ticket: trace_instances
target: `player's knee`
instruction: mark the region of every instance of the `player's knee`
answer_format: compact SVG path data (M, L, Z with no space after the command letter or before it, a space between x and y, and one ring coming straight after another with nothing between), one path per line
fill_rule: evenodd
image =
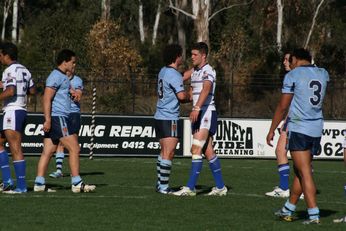
M193 139L191 150L192 155L200 155L201 153L201 151L203 147L204 146L206 141L204 140Z

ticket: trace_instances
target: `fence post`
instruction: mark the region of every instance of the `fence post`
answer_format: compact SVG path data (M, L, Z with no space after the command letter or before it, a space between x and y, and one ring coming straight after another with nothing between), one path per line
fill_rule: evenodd
M130 73L131 77L131 83L132 99L132 112L134 115L135 109L135 99L136 83L136 78L135 74L131 71L131 69L130 67L131 75Z

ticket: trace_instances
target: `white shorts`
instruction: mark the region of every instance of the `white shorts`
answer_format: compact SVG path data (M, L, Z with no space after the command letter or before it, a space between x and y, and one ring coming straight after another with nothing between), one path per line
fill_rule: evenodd
M0 125L0 131L8 130L12 130L20 132L23 132L25 125L26 121L26 117L27 113L25 110L13 110L9 111L6 111L4 112L2 117L2 121Z
M216 111L211 111L209 110L205 111L201 110L198 117L197 121L195 123L191 124L192 131L192 135L193 134L197 132L201 129L208 129L211 136L215 134L217 129L217 115Z

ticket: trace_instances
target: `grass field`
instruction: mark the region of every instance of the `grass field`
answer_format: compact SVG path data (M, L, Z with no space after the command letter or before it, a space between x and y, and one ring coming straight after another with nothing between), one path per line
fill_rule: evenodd
M0 195L0 230L79 230L200 230L233 230L237 231L246 230L256 231L261 230L269 231L290 230L346 230L346 224L333 224L332 220L346 214L346 198L343 191L343 185L346 180L346 170L341 161L315 161L314 166L314 173L318 188L318 204L321 211L322 224L318 226L314 225L307 227L301 224L307 214L303 200L298 205L297 213L299 220L291 223L286 223L278 220L272 213L283 205L285 199L271 198L265 197L264 193L277 184L278 178L276 171L276 164L274 160L257 160L221 159L224 181L231 189L227 197L206 197L202 194L209 190L214 183L208 166L205 161L198 183L199 194L192 198L182 198L159 194L154 191L156 168L154 158L96 158L92 161L85 158L81 158L81 175L87 183L93 183L97 185L97 192L88 194L73 194L70 190L70 176L59 179L46 179L49 186L59 190L55 193L33 193L32 190L38 157L27 157L27 177L30 191L24 195ZM171 186L176 187L186 184L190 167L190 159L179 158L174 160L171 182ZM68 176L68 169L66 164L63 172ZM53 170L53 161L49 169Z

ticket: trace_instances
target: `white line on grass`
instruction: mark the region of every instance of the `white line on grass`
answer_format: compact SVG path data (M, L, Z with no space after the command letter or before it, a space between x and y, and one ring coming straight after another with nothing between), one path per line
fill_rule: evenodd
M65 198L69 199L84 198L92 198L90 199L99 198L110 198L133 199L146 199L153 198L153 195L143 196L132 196L110 195L100 195L96 192L97 193L79 194L64 195L60 195L53 193L38 193L34 194L28 193L30 194L12 195L1 195L0 198L7 198L11 199L16 198L29 198L27 199L34 198ZM277 199L279 200L284 198L269 198L266 196L259 194L250 193L252 194L241 193L229 192L228 193L229 196L243 197L260 198ZM346 205L346 202L342 201L332 201L318 200L316 201L320 204L333 204ZM149 188L149 186L132 186L130 187L143 188ZM167 196L174 198L180 198L168 195ZM155 194L155 197L160 196L159 194ZM203 194L202 196L197 196L197 198L199 197L203 198ZM221 199L225 197L223 197L216 197ZM113 185L111 186L115 186L117 185ZM121 187L123 186L118 186Z
M29 198L27 199L34 198L65 198L69 199L69 198L73 199L80 198L112 198L131 199L146 199L150 197L144 196L131 196L111 195L98 195L95 193L84 195L80 194L76 195L72 194L73 195L59 195L52 193L47 193L43 192L42 194L41 192L38 194L34 194L36 195L31 194L11 195L1 195L0 198L11 198L9 199L17 198L15 199L22 198Z

